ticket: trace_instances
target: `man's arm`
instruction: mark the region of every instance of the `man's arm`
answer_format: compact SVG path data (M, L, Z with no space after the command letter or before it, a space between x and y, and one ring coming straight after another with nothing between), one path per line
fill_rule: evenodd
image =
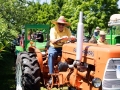
M70 40L76 40L76 37L72 35L71 31L69 30L71 29L66 30L69 32L67 32L68 34L68 38L69 36Z
M51 28L50 31L50 39L51 43L55 43L58 39L56 39L56 33L54 28Z

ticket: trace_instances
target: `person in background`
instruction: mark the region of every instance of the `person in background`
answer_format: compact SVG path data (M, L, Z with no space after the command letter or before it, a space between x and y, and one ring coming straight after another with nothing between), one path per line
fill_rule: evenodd
M20 42L20 46L24 47L24 32L21 36Z
M97 43L97 41L95 37L93 35L89 41L89 43Z
M42 32L40 32L42 31L38 32L36 36L36 40L39 42L43 42L44 41L44 37Z
M21 35L19 34L17 38L17 43L19 46L20 43Z
M54 67L53 69L54 64L54 60L56 60L58 55L59 54L57 53L62 54L62 45L68 41L68 39L75 40L76 39L73 35L72 37L71 31L66 27L70 26L70 23L66 22L66 20L64 16L60 16L57 21L52 21L52 22L55 26L50 29L50 45L48 51L48 59L49 73L50 74L54 73Z
M97 27L96 28L94 31L93 35L95 38L99 35L100 29L101 28Z
M104 31L100 31L99 36L100 36L98 40L97 39L97 44L102 45L108 44L106 41L106 33Z

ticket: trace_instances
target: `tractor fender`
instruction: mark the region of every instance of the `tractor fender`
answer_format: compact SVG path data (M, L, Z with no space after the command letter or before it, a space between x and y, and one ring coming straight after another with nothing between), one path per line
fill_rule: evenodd
M24 51L24 50L22 46L15 46L15 55L19 55L17 54Z
M40 66L41 72L43 72L43 59L41 51L37 48L36 47L29 47L29 52L30 50L30 48L33 48L35 53L36 53L37 56L36 57Z

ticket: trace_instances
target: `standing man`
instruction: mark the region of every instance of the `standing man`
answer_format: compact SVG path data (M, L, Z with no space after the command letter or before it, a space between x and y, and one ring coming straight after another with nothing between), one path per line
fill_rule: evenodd
M75 40L76 39L73 35L72 37L71 31L66 27L71 25L69 24L71 23L66 22L66 20L64 16L60 16L57 21L52 21L52 22L55 26L50 29L50 46L48 50L48 60L49 72L50 74L54 73L54 67L53 69L54 64L54 60L56 60L59 52L59 54L63 52L61 51L62 49L62 45L67 42L70 37L71 40Z

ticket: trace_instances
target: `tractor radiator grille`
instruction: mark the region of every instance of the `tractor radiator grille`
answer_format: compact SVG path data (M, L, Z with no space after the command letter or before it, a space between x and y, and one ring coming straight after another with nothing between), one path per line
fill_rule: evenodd
M102 90L120 90L120 79L117 78L116 73L116 66L119 65L120 65L120 58L113 58L109 59L107 64L106 67L104 74L103 80L102 83Z

